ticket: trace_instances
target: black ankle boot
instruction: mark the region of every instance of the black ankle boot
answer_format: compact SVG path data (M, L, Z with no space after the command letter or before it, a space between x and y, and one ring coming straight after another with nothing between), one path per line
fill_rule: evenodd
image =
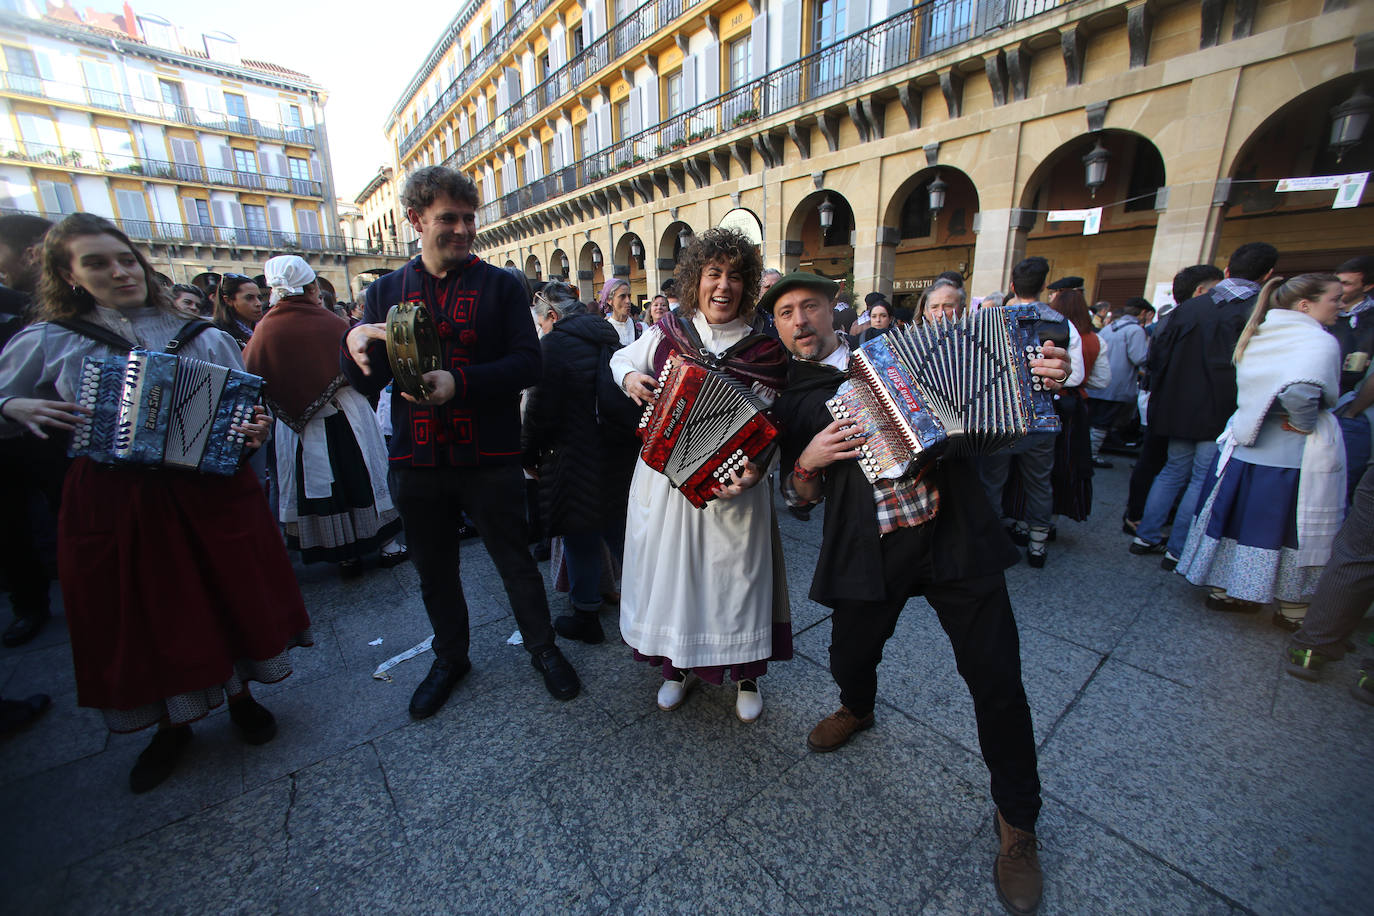
M560 616L554 620L554 628L560 636L593 645L603 643L605 636L599 617L599 612L577 610L574 614Z
M130 789L136 794L148 792L166 780L174 770L192 736L191 728L188 724L158 730L149 745L139 756L130 774Z

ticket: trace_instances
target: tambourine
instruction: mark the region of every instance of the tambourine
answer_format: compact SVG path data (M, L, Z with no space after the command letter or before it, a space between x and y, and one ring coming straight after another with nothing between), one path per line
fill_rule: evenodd
M386 318L387 354L392 370L395 387L422 401L433 392L423 379L425 373L439 369L441 365L439 339L427 309L418 303L402 302L390 308Z

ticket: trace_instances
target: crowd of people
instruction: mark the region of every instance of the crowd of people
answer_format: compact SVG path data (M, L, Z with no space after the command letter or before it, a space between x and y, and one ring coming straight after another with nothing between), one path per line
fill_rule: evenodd
M159 285L147 260L112 223L79 213L54 226L26 217L0 217L6 343L0 355L0 477L12 491L1 557L15 615L4 644L26 643L48 619L48 581L30 502L41 495L57 514L56 551L81 705L102 709L110 730L158 729L129 774L133 792L150 791L175 771L198 720L227 698L232 724L250 745L271 740L277 724L248 688L290 675L289 648L310 645L309 618L288 557L338 564L343 575L412 560L434 634L432 665L409 699L412 718L434 716L472 667L459 542L475 528L500 576L531 664L552 696L570 701L582 686L556 638L601 644L610 607L632 656L656 670L655 705L671 713L705 685L732 684L740 722L759 720L768 665L793 657L789 593L775 504L802 518L827 505L809 597L832 610L830 664L840 701L806 736L813 752L834 752L875 724L878 664L909 597L920 595L933 607L971 694L1000 837L993 885L1009 911L1033 913L1043 890L1035 830L1042 797L1006 569L1020 561L1044 568L1061 519L1085 520L1093 508L1093 469L1111 467L1103 447L1139 447L1123 521L1132 554L1151 555L1208 592L1206 608L1236 613L1274 604L1290 673L1308 679L1339 656L1374 596L1374 475L1366 474L1374 398L1374 257L1341 263L1333 274L1272 277L1279 253L1262 242L1240 246L1223 271L1199 264L1175 276L1174 307L1160 315L1144 298L1089 306L1080 276L1049 281L1049 262L1032 256L1014 265L1008 290L972 299L959 272L938 276L910 309L872 292L860 309L834 279L766 268L758 246L733 229L708 229L690 240L661 294L636 305L629 281L613 276L588 304L564 281L538 283L473 255L478 189L461 172L430 166L409 176L400 198L421 245L416 258L370 285L358 309L334 302L306 260L272 257L257 278L224 273L212 287ZM827 406L848 371L852 350L916 322L941 323L1005 303L1034 309L1045 337L1029 371L1054 398L1060 429L981 456L959 452L870 481L856 462L866 442L852 419L834 420ZM163 349L261 376L264 406L235 428L251 457L230 477L66 459L62 439L90 413L80 402L83 357ZM686 358L727 376L766 405L780 432L778 447L732 471L699 509L639 457L636 428L670 360ZM425 374L423 395L398 387L386 354L386 311L405 301L427 307L439 338L441 367ZM554 617L532 544L549 541L551 586L568 593L567 612ZM38 697L3 701L5 729L22 727L47 705ZM1363 672L1354 694L1369 703L1374 691Z

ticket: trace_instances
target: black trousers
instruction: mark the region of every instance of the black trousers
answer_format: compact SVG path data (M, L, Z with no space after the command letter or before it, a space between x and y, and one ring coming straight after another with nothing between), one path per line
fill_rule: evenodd
M16 617L44 615L49 611L50 578L40 538L39 521L45 534L52 536L56 529L55 519L60 503L62 486L69 460L66 456L66 436L54 436L48 440L41 440L26 433L23 437L0 440L0 565L8 585L12 607Z
M990 772L992 798L1009 825L1032 832L1041 806L1037 761L1031 715L1021 678L1019 638L1003 573L952 582L922 582L921 563L913 562L919 551L929 550L932 524L891 533L881 539L887 600L879 602L836 602L832 618L831 673L840 689L841 702L860 718L872 711L876 700L877 672L885 642L890 638L909 596L920 594L932 605L951 643L960 675L964 678L973 700L982 757Z
M404 523L409 554L419 576L423 600L435 634L433 648L437 657L457 663L469 657L469 611L460 580L460 526L462 512L476 526L501 577L526 648L532 654L555 643L543 580L529 551L523 478L518 465L500 466L460 468L393 468L393 498Z

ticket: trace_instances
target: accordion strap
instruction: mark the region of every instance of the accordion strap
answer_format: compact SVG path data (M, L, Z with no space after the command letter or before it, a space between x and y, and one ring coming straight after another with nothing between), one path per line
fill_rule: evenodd
M174 337L169 341L164 350L167 354L176 354L180 348L191 341L205 331L213 327L212 323L195 317L183 324Z
M81 319L54 319L52 323L71 331L121 351L136 349L138 345L129 341L119 334L103 326Z
M128 340L121 335L106 327L83 319L54 319L52 323L118 350L125 351L139 349L139 345ZM185 322L163 350L169 354L176 354L180 348L213 326L210 322L197 318Z

